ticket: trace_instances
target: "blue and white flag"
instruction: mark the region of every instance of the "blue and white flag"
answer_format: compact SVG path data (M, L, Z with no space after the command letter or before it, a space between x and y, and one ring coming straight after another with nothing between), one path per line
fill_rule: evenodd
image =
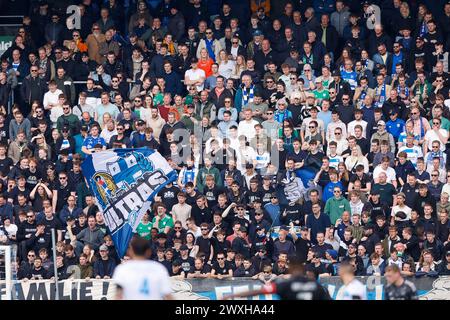
M95 196L100 209L103 213L105 222L109 230L120 257L124 256L127 250L129 242L144 214L151 206L155 195L167 184L176 180L177 174L159 153L150 149L143 148L141 149L120 149L108 150L90 155L85 160L82 165L82 170L90 189Z

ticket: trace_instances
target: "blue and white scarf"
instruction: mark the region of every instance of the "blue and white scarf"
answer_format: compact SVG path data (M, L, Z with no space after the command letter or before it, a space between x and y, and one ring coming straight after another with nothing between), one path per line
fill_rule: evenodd
M244 86L242 89L242 105L245 106L249 103L254 101L254 85L251 85L249 89L248 89Z
M404 93L407 99L409 96L409 89L406 85L403 89L398 86L397 89L398 94L400 95L402 92L403 90L404 92Z
M378 86L376 89L376 96L378 96L379 97L377 102L376 103L377 107L381 108L384 103L386 99L386 86L384 83L381 88L381 91L378 90L380 90Z

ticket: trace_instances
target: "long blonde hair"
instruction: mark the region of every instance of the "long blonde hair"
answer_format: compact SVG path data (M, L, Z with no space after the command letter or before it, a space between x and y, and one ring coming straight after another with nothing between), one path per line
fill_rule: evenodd
M228 63L229 59L228 60L228 55L225 50L221 49L223 50L220 50L219 54L216 61L219 66L222 62L227 63ZM220 56L222 52L225 54L225 58L223 61L220 57Z

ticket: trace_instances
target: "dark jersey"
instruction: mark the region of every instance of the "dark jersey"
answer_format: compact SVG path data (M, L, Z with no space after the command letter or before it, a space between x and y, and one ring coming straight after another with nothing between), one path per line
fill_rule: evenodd
M302 276L296 276L289 279L277 280L263 287L263 292L266 294L276 294L280 296L281 300L330 300L330 297L328 293L319 283L310 280Z
M386 286L385 289L384 295L386 300L416 300L418 299L415 285L411 282L407 280L405 280L400 286L396 286L392 284Z

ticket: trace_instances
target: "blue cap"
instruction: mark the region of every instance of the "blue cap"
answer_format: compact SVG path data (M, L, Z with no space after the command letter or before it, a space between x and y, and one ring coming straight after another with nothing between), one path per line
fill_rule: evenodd
M253 32L253 36L262 36L263 34L261 30L258 29Z
M334 259L337 259L338 255L337 251L333 249L329 249L325 251Z

